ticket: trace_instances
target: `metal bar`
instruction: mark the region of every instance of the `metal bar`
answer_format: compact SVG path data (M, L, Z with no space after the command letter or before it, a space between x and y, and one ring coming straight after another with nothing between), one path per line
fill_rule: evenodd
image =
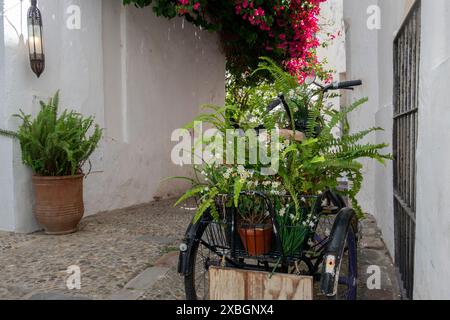
M394 171L393 183L394 187L394 218L395 240L395 263L400 276L399 278L406 298L412 298L414 289L414 256L416 221L416 200L417 188L416 173L417 169L416 160L419 121L418 117L419 103L419 86L421 35L421 1L417 0L412 7L394 40L394 84L393 137Z
M405 211L405 212L411 220L415 223L416 223L415 215L411 208L409 208L405 201L394 191L394 197L397 202L401 208L401 209Z
M412 109L399 114L394 115L394 120L396 120L403 117L413 114L417 112L418 112L418 108L414 108Z
M420 11L421 4L421 0L416 0L412 7L411 6L410 10L405 18L404 22L402 24L399 29L395 38L395 42L401 35L402 37L404 30L405 26L411 18L412 20L415 12Z

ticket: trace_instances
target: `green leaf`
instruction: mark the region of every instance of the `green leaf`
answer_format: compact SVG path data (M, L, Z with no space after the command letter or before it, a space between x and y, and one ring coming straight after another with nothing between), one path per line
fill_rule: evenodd
M204 191L205 191L206 187L207 186L200 186L189 190L176 202L174 206L178 206L180 204L184 201L193 197L199 194Z
M235 182L234 187L234 204L236 208L240 205L239 204L240 195L244 185L244 183L242 180L238 178Z
M320 163L324 163L326 160L324 156L317 156L313 158L310 162L310 163L315 164Z
M193 223L196 224L201 218L208 208L209 208L214 204L214 200L213 199L209 199L203 202L202 202L194 218Z

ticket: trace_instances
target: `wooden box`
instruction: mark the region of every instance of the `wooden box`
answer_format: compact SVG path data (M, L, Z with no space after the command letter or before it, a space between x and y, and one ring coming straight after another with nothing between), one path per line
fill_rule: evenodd
M237 300L241 301L250 300L313 300L313 277L279 274L274 274L270 278L270 273L240 270L236 269L210 267L209 273L210 287L210 300Z

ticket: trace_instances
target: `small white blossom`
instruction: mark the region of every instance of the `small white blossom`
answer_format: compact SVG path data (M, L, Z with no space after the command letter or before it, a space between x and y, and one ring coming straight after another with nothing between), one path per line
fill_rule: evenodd
M281 210L280 208L279 214L281 217L285 217L284 216L286 213L286 208L282 208Z

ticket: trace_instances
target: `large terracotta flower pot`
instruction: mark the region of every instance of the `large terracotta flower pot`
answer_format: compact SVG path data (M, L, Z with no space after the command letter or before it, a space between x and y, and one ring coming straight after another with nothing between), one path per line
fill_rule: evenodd
M83 175L59 177L47 177L35 176L32 178L35 197L35 203L34 212L38 222L44 227L47 234L56 235L62 235L72 233L78 231L78 225L84 214L83 189Z
M249 256L259 256L264 255L270 252L272 247L272 241L273 225L264 225L262 226L243 226L239 228L239 232L241 240Z

